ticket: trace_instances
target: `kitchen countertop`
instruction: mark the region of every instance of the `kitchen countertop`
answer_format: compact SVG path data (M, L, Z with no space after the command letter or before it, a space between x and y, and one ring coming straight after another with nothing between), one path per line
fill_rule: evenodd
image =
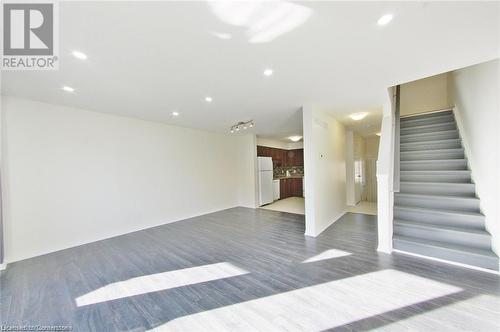
M285 176L275 177L274 176L273 180L290 179L298 178L302 178L305 176L303 175L296 174L296 175Z

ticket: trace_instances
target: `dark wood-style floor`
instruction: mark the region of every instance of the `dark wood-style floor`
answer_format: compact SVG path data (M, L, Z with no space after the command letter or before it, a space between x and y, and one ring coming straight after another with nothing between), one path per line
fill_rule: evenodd
M76 331L142 331L147 330L210 331L237 330L272 331L276 330L307 331L333 330L342 331L391 330L433 331L498 331L500 327L500 284L498 276L408 256L376 253L376 217L349 213L316 238L304 237L304 216L259 209L235 208L105 240L11 264L1 275L1 325L69 325Z

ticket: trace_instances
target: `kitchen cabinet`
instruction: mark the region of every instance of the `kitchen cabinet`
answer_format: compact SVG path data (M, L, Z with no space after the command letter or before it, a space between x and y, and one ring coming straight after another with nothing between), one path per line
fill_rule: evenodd
M275 160L276 160L276 166L279 167L283 167L287 165L286 162L286 150L278 149L273 149L274 151L275 158L272 159Z
M264 157L271 157L273 161L273 166L276 167L283 167L287 165L286 163L287 153L286 155L287 150L280 149L262 146L257 146L257 156Z
M286 166L304 166L303 149L294 149L292 150L288 150L287 153Z
M302 197L303 195L303 184L302 186L303 179L301 178L283 178L281 179L280 180L280 199L286 198L289 197Z
M281 149L262 146L257 146L257 156L267 157L271 157L273 160L273 167L298 166L304 166L303 155L303 149L299 149L287 150Z
M301 178L292 178L290 182L292 183L290 184L291 190L291 196L296 197L301 197L303 196L302 185L303 179Z
M284 199L285 198L290 197L287 188L287 179L280 179L280 199Z

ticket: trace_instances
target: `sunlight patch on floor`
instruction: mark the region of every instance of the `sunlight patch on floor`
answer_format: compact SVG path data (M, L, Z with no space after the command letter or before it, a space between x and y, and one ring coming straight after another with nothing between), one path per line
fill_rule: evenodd
M315 262L323 260L327 260L329 259L342 257L346 256L351 255L351 253L337 249L331 249L323 252L319 254L309 258L303 261L302 263L306 263Z
M77 298L76 301L77 306L83 306L143 294L189 285L215 280L243 275L249 272L226 262L213 264L200 266L166 272L142 276L110 284L90 292Z
M407 273L389 269L333 281L278 294L177 318L157 327L153 331L199 331L203 330L220 331L247 331L251 330L266 331L286 330L303 331L321 331L340 326L420 302L429 300L458 292L463 290L457 287Z

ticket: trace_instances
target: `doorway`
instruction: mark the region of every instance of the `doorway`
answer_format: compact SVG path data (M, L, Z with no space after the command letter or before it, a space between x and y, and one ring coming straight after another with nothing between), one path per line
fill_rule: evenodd
M372 215L377 215L377 191L376 170L379 142L379 138L376 134L366 135L362 135L354 131L350 134L352 138L352 144L348 144L348 148L353 149L347 154L352 156L351 162L347 161L347 167L353 167L347 173L347 177L352 176L347 181L348 186L351 185L351 188L347 188L347 196L351 195L351 200L348 199L348 204L347 211Z

